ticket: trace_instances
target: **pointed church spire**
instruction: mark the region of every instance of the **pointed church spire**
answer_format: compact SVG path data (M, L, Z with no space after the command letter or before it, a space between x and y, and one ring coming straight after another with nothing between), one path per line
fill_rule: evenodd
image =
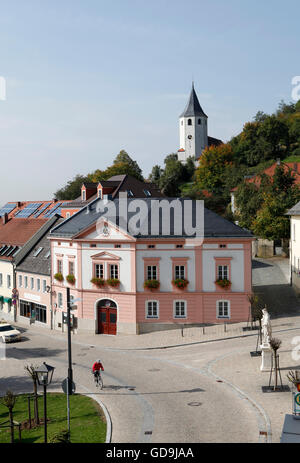
M186 107L184 111L180 116L181 117L198 116L202 116L207 117L200 105L197 95L194 88L194 82L192 82L192 88L189 100Z

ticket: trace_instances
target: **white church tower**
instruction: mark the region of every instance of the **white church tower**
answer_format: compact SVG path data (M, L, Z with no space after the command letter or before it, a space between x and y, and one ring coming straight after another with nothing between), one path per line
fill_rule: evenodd
M192 88L189 100L184 111L180 116L179 120L180 142L180 148L178 151L178 160L185 163L188 157L192 156L195 159L196 165L203 151L208 145L207 115L204 112L201 107L194 88L194 84L192 84Z

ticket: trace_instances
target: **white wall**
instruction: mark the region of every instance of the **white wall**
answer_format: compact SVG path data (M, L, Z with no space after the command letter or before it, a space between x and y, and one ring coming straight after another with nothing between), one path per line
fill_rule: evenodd
M221 250L219 252L216 250L203 250L203 291L216 291L215 285L216 275L216 262L214 257L231 257L230 263L231 269L231 291L241 292L244 291L244 254L243 250L239 251L235 251Z
M136 271L137 277L137 291L144 291L144 257L151 258L160 257L159 266L160 291L172 291L172 283L173 276L172 269L173 269L171 257L188 257L187 264L187 278L189 282L188 291L195 291L195 264L194 251L192 250L188 251L184 249L181 251L174 251L154 249L147 251L137 250L137 267Z

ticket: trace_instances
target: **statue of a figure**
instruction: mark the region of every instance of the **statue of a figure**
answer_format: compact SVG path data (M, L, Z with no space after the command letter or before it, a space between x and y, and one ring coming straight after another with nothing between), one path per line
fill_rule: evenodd
M269 345L270 340L271 336L271 327L270 316L267 310L266 305L262 310L263 316L261 320L262 328L262 333L263 337L262 341L263 345Z

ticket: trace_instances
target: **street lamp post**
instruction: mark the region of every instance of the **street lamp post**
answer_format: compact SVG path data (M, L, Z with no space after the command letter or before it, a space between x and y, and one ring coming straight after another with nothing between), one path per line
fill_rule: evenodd
M47 443L47 403L46 399L47 387L51 382L52 381L53 373L55 368L43 362L43 365L38 368L35 369L35 371L39 385L43 386L44 392L44 442Z

